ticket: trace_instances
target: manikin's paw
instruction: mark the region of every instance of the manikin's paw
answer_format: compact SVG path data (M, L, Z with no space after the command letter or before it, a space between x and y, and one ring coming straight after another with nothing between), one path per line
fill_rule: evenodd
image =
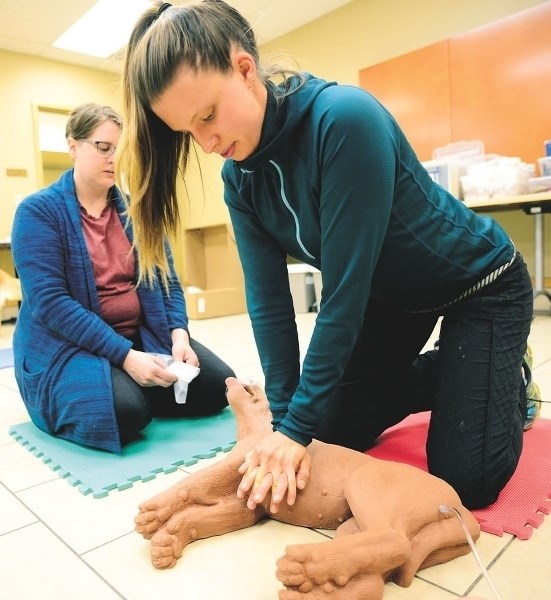
M182 553L184 545L180 541L176 535L173 535L161 530L154 535L151 540L150 554L152 565L158 569L167 569L175 566Z
M139 513L134 519L135 527L135 531L140 534L146 539L150 539L154 534L172 515L172 510L167 507L147 510L142 506Z
M188 494L185 479L168 490L139 505L139 512L134 519L135 526L135 530L146 539L150 539L173 515L179 512L185 507L188 500Z

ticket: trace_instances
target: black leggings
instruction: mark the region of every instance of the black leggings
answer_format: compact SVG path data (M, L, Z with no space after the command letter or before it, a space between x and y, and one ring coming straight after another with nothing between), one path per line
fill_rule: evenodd
M201 372L189 385L185 404L176 404L173 385L167 388L158 386L142 387L121 368L111 365L111 372L114 404L121 444L124 445L138 437L138 433L155 417L176 417L203 416L217 413L227 406L225 379L235 375L232 369L210 350L195 340L191 340L191 346L197 355L201 366ZM139 343L133 347L139 349Z
M426 450L430 472L450 483L468 508L478 508L492 504L515 470L522 448L523 423L526 411L526 397L521 372L521 367L533 314L532 285L524 262L520 256L498 279L475 294L437 314L408 314L376 301L370 302L363 327L341 382L331 399L329 407L316 437L324 441L363 450L369 447L381 433L410 414L427 410L432 411ZM432 333L440 315L442 315L438 349L419 355Z

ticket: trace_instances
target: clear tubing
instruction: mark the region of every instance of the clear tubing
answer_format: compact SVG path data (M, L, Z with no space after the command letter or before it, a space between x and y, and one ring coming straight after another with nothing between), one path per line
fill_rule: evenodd
M459 511L455 508L443 504L439 506L439 511L444 514L454 514L458 518L467 538L467 541L476 560L483 575L487 581L497 600L503 600L494 585L487 570L484 565L476 548L473 540L465 524Z

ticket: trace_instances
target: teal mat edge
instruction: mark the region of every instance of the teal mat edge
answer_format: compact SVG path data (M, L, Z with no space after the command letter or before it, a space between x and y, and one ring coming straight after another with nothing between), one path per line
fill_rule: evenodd
M232 424L233 438L228 439L227 443L216 445L205 451L193 453L188 457L169 461L165 464L135 474L101 486L95 486L86 480L86 476L78 476L69 465L71 461L55 460L39 447L41 438L48 445L60 445L71 452L76 456L81 455L88 456L85 460L93 460L94 456L113 461L124 460L124 456L78 445L68 441L51 436L39 429L30 421L10 426L8 430L9 435L36 458L40 460L62 479L78 490L82 495L90 495L96 499L104 498L114 491L123 491L132 487L134 483L151 481L159 475L173 473L179 468L195 465L201 460L214 457L218 454L229 452L235 444L235 431L233 414L228 408L220 414L226 414L224 420ZM220 415L191 419L191 422L214 420L220 421ZM32 434L38 440L31 441L19 430L31 428ZM171 420L171 426L182 424L184 420ZM148 440L143 440L135 444L147 444ZM134 458L138 453L133 452Z

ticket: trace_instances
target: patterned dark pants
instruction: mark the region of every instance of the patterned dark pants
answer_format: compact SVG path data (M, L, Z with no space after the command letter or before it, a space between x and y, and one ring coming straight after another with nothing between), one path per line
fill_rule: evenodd
M532 284L523 258L518 254L513 264L495 281L471 296L437 314L413 314L397 312L395 308L373 300L369 305L363 327L340 385L331 399L329 409L316 437L324 441L362 450L368 448L382 432L410 414L427 410L432 410L426 451L430 472L450 483L468 508L480 508L493 503L514 472L522 449L523 423L526 411L526 398L521 372L521 367L533 314ZM420 354L441 315L442 319L437 349Z
M201 372L189 385L185 404L176 404L173 385L167 388L158 386L142 387L120 368L111 364L111 374L113 386L113 397L120 438L123 445L135 439L140 431L155 417L189 417L215 414L227 406L225 379L235 375L232 369L214 353L192 338L191 346L197 355L201 366ZM141 341L134 339L134 349L141 349Z

